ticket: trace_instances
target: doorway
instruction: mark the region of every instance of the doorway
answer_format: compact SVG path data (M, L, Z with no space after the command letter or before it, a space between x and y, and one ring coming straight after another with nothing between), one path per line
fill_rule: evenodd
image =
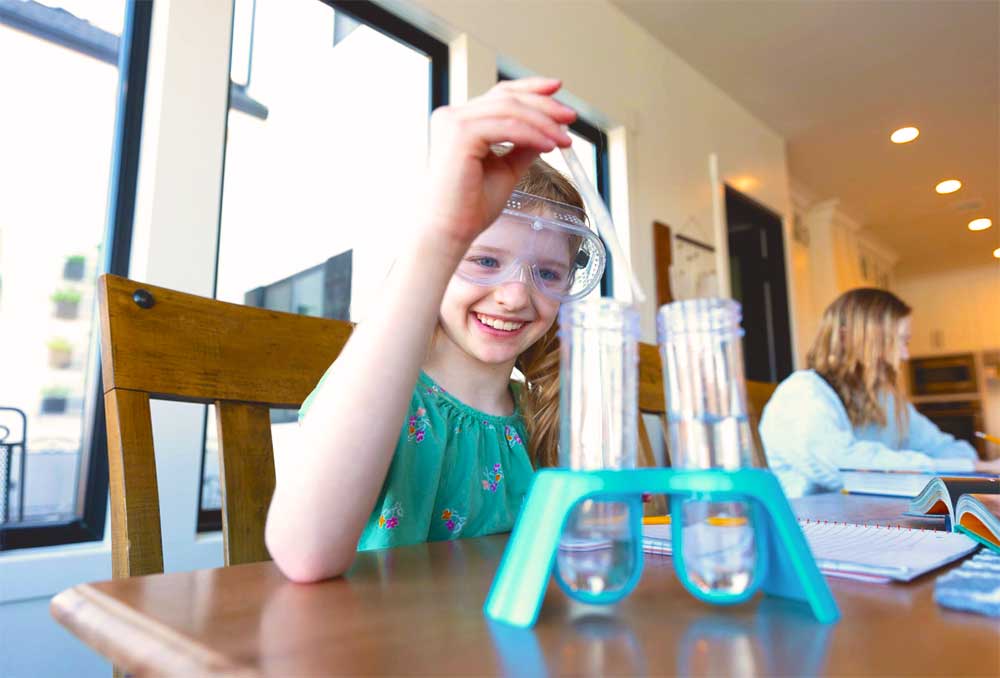
M745 334L743 343L746 378L753 381L779 382L792 372L793 363L785 263L784 243L781 217L740 192L726 185L725 196L729 251L730 275L733 298L742 304Z

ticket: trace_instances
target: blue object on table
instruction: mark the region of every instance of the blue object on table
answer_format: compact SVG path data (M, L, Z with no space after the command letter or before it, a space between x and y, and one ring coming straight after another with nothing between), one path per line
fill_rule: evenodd
M984 549L961 566L938 578L935 585L934 598L939 605L954 609L982 614L989 616L1000 617L1000 555Z
M718 470L682 470L649 468L632 470L576 471L549 468L536 474L483 608L488 618L519 627L534 626L551 575L563 527L573 508L586 498L630 502L634 534L641 534L641 493L664 493L675 499L710 496L713 501L754 500L753 527L760 545L754 583L742 594L705 593L688 580L683 563L682 520L672 521L675 569L683 585L696 597L716 605L744 602L761 587L768 594L807 602L817 620L826 624L840 619L838 607L813 557L790 506L773 473L762 469ZM568 595L587 603L612 603L630 593L641 573L642 553L641 539L634 539L637 567L626 587L606 596L582 595L563 585Z

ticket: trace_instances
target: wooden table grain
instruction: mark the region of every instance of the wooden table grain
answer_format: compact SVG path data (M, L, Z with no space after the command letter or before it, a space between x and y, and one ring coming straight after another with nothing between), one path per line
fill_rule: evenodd
M670 557L646 556L642 579L634 593L612 610L583 609L551 585L535 630L516 630L487 622L481 609L507 540L503 535L361 553L347 577L308 586L288 582L271 562L79 585L56 596L50 608L57 620L89 645L136 676L184 675L195 676L468 675L809 675L996 675L1000 669L1000 626L995 619L945 610L931 600L936 573L907 584L880 585L829 579L843 618L832 626L815 623L804 604L760 595L744 605L722 608L698 602L679 585ZM871 520L899 513L904 501L834 495L794 502L799 515L810 517Z

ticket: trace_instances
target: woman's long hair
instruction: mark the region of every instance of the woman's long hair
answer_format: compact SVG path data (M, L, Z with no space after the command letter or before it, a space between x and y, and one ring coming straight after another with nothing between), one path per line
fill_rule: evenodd
M856 427L869 424L886 425L886 414L879 397L889 392L896 398L895 417L900 436L904 435L907 425L906 397L898 374L901 362L901 347L899 343L899 325L911 312L911 308L890 292L873 288L859 288L843 293L826 309L821 320L819 332L807 357L808 366L821 375L837 392L844 405L851 423Z
M554 324L545 334L517 358L516 367L525 377L527 387L523 390L519 403L528 436L530 458L535 468L557 465L559 434L558 429L559 407L559 352L558 325ZM536 159L516 186L516 190L584 209L583 200L571 182L555 169L540 159Z

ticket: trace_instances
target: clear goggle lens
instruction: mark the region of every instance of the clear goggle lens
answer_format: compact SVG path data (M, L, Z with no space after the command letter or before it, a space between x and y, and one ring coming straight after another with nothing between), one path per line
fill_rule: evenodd
M497 285L514 280L529 281L542 293L561 302L579 299L591 292L599 283L605 267L606 253L602 242L586 225L584 212L579 208L514 191L499 218L476 239L465 254L456 271L457 275L469 282L481 285Z

